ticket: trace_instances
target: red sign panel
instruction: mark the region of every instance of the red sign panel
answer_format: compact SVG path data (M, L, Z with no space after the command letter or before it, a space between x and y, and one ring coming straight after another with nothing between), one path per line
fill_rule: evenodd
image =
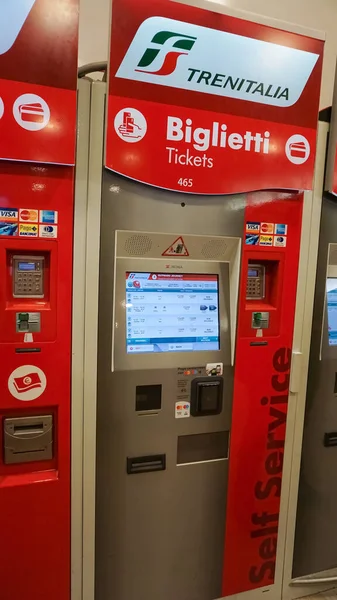
M193 193L212 194L232 193L272 188L308 189L312 187L323 46L322 42L220 14L162 0L149 0L145 3L128 0L113 0L106 154L106 167L130 178L162 188Z
M78 0L17 0L17 2L2 3L0 25L0 159L60 164L75 164L76 117L77 48L78 44Z

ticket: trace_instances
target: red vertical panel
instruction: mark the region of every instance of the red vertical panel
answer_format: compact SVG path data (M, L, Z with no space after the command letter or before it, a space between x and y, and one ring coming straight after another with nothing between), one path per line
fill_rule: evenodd
M73 165L75 161L76 121L76 97L79 0L20 0L1 3L1 28L5 26L0 45L1 96L0 101L0 182L0 521L0 600L66 600L70 598L70 542L71 376L71 328L74 168L60 165ZM31 416L53 415L53 451L51 460L10 464L5 459L4 419ZM43 256L45 260L45 295L39 299L32 297L16 299L13 294L13 255ZM40 313L41 331L31 337L16 331L16 314L30 312Z
M71 315L73 196L73 169L64 167L39 168L13 163L3 163L0 167L2 206L58 211L58 237L54 239L27 239L23 237L0 237L0 365L0 445L0 517L1 547L0 554L1 600L18 600L22 598L29 600L65 600L70 597L70 455L71 377ZM36 305L28 303L24 309L17 305L12 297L10 269L6 255L14 252L43 254L50 257L48 302L41 309L41 333L35 333L33 343L24 343L24 334L15 332L15 315L18 310L37 310ZM54 418L54 452L52 461L12 465L4 465L3 442L3 422L6 417L32 416L52 414ZM47 381L46 390L34 401L21 401L10 394L8 380L13 370L24 365L43 370ZM19 350L39 349L39 352L19 354Z
M281 194L268 192L251 195L246 210L246 222L284 224L288 226L286 247L254 247L244 243L242 261L233 407L225 546L223 594L230 595L272 584L274 580L285 433L296 296L302 215L303 194ZM271 316L272 326L264 332L263 337L256 337L256 330L251 329L251 310L247 308L246 293L246 283L248 259L256 261L277 260L280 268L274 301L276 312Z

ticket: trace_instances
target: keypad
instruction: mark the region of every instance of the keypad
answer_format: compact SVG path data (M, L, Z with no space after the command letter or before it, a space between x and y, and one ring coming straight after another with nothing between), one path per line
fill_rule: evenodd
M249 270L247 279L246 294L246 298L248 299L255 300L253 299L260 300L265 297L265 269L263 265L253 265L249 264Z
M34 265L34 269L28 271L20 270L20 263L27 261L27 257L14 257L13 264L13 293L14 297L44 297L43 264L44 258L29 257L29 262Z
M249 277L247 283L247 298L257 298L257 299L262 297L262 292L263 292L260 278L255 278Z

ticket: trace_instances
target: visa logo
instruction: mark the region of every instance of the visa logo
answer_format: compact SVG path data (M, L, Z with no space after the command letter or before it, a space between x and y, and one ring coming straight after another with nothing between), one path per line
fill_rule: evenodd
M259 233L260 231L260 223L248 222L246 224L246 232L249 233Z
M8 209L0 208L0 221L9 222L16 222L18 219L18 210L14 209L10 210Z
M0 211L0 216L3 217L12 217L12 218L17 216L17 213L14 211Z

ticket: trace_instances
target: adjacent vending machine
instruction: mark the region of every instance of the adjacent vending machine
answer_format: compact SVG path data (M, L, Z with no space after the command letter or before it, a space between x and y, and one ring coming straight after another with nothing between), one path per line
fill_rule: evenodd
M69 600L71 593L71 483L72 339L73 243L77 85L78 0L19 0L0 4L0 64L1 80L0 103L0 428L0 595L2 600L34 599Z
M95 600L130 600L143 599L211 600L235 594L269 592L281 598L286 523L296 408L308 362L303 344L311 314L318 233L317 215L321 204L319 189L325 163L318 160L314 185L316 141L324 155L327 127L317 125L323 46L321 35L240 13L210 12L205 3L199 7L161 0L114 0L112 6L111 50L108 83L92 83L88 189L91 269L99 275L99 290L89 289L88 327L94 327L96 299L99 307L97 377L97 419L93 408L94 390L84 415L86 437L84 475L88 490L96 488L96 522L95 549L91 521L95 509L93 501L84 508L85 546L88 567L84 576L94 581L90 561L95 551Z
M336 402L337 386L337 356L336 352L337 336L336 308L337 280L337 243L336 228L337 224L336 183L336 112L337 90L336 84L332 109L326 115L330 125L329 147L328 151L319 240L318 266L317 270L308 384L304 424L302 452L297 511L296 533L294 551L293 577L297 580L298 585L304 581L309 584L333 586L337 579L336 541L337 521L334 508L335 486L335 470L337 462L336 446L337 418Z

